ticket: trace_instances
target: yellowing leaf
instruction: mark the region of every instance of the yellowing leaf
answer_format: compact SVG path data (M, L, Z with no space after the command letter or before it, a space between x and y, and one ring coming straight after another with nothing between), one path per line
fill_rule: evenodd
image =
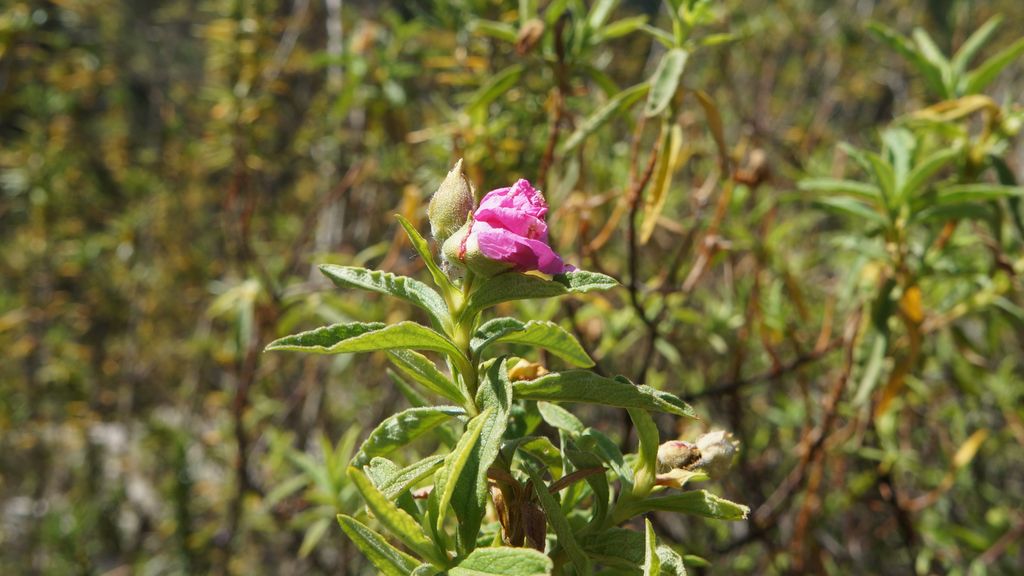
M953 458L953 468L958 469L964 467L973 459L981 445L987 438L989 433L987 429L980 429L972 434L959 448Z
M643 220L640 232L640 244L646 244L652 235L665 204L672 181L673 176L684 156L682 144L683 136L681 127L677 124L673 124L662 139L654 175L651 191L645 198Z

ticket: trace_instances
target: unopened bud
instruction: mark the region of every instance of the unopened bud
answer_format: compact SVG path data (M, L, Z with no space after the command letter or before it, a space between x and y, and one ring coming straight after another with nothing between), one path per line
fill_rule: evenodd
M462 159L459 159L432 197L428 207L428 217L431 227L432 234L438 242L443 243L465 224L473 206L474 196L472 187L462 170Z
M701 458L701 451L696 445L685 441L668 441L659 446L657 457L657 471L659 474L668 472L674 469L681 469L688 470L694 466Z
M722 430L718 430L705 434L698 439L696 444L702 456L696 466L702 469L710 478L715 479L723 477L731 466L737 447L737 443L730 434Z

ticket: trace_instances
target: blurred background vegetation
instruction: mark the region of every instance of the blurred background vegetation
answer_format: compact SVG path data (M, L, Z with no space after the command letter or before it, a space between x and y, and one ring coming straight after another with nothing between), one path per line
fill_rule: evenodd
M574 329L604 371L673 391L693 402L704 423L660 422L663 436L690 438L711 427L730 429L743 444L734 472L717 492L754 510L749 522L720 525L659 515L654 521L662 537L712 564L689 566L695 573L1018 573L1024 563L1024 267L1018 203L979 195L975 204L915 220L917 205L890 227L848 202L824 201L797 183L810 177L868 179L856 169L857 146L898 162L902 148L963 151L966 159L937 169L937 178L1009 184L1024 176L1024 149L996 120L1021 117L1024 65L1010 62L985 88L988 108L926 108L965 93L941 88L867 24L875 20L906 36L919 26L949 55L993 15L1005 17L976 62L1020 41L1024 18L1019 1L722 0L704 5L671 123L679 127L668 181L645 181L666 144L637 107L622 106L588 125L617 93L650 77L664 51L655 29L673 29L661 1L315 0L6 0L0 13L0 572L6 574L372 574L338 529L333 515L358 506L344 475L348 455L365 430L408 401L388 377L383 358L263 355L267 341L330 321L399 319L414 312L365 295L331 290L313 265L329 261L420 275L392 213L402 213L424 228L426 200L459 156L478 187L488 190L526 176L547 193L554 244L570 263L616 276L625 287L606 295L521 307ZM580 416L631 446L625 414L596 410ZM915 130L883 139L881 130L893 124Z

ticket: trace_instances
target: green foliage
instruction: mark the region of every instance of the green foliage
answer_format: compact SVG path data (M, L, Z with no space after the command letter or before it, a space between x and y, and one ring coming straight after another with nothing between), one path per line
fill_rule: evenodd
M0 573L507 574L579 573L559 531L602 574L776 574L1017 574L1021 552L1022 364L1024 211L1021 196L1022 15L1017 1L841 3L679 0L633 3L610 0L347 2L143 2L13 0L0 11L0 343ZM579 271L554 278L517 274L473 281L469 297L423 236L425 200L460 156L478 195L525 176L546 193L551 246ZM725 427L740 441L732 472L712 482L698 465L650 476L651 446ZM514 545L505 541L499 502L520 522ZM318 354L260 353L281 336L293 345ZM457 446L466 457L451 484L445 474ZM397 418L412 407L434 424ZM464 435L470 421L481 423L471 447ZM286 335L327 325L298 343Z

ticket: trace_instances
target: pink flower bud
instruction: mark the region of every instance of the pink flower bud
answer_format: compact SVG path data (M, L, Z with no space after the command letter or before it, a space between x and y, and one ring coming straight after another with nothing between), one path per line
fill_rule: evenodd
M569 269L548 244L548 230L544 218L549 209L541 193L533 188L527 180L521 178L512 187L493 190L485 195L467 225L453 235L444 245L445 256L454 263L461 264L478 274L491 276L505 270L513 268L519 272L538 271L548 274L559 274Z

